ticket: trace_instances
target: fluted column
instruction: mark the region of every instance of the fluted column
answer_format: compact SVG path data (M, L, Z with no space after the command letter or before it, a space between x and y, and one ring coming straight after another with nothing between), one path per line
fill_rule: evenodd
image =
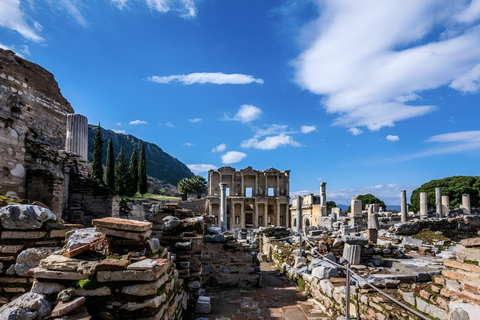
M435 190L435 195L436 211L438 215L438 217L442 217L442 209L441 196L442 192L440 187L436 187Z
M303 224L302 205L302 196L298 195L297 196L297 208L296 213L297 219L296 217L297 222L296 227L296 232L298 233L302 233L303 231Z
M267 227L268 225L268 205L266 202L264 205L264 227Z
M80 156L86 161L88 157L88 120L85 116L78 114L67 114L67 130L65 150L69 152L72 152Z
M407 222L408 218L407 206L406 191L407 190L401 190L401 222Z
M241 205L241 213L240 220L241 228L245 228L245 216L244 203L242 200Z
M428 203L427 192L420 192L420 215L422 216L426 216L428 212Z
M442 211L443 215L447 216L449 213L450 208L449 207L449 196L447 195L443 196L442 197Z
M254 228L258 228L259 226L259 207L258 209L259 204L257 203L255 203L255 208L254 217L253 226Z
M220 185L220 218L221 228L221 232L223 232L227 231L227 207L226 190L227 184L222 182L218 185Z
M470 214L471 212L470 195L468 194L462 194L462 209L464 214Z

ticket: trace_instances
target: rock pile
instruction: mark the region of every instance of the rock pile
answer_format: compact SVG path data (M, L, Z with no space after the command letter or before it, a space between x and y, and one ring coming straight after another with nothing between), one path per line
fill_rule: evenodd
M179 208L177 203L168 203L162 202L158 204L152 204L149 210L145 214L145 219L148 221L153 223L152 228L152 236L159 238L162 236L163 229L164 219L169 216L175 217L179 219L183 219L195 216L191 211L187 209L183 209Z

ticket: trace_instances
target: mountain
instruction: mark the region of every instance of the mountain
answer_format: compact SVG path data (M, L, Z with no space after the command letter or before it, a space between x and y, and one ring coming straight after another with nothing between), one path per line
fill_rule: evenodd
M102 137L104 141L103 150L103 157L102 162L105 166L106 161L108 142L109 138L112 138L115 160L122 146L128 162L135 146L139 155L141 144L145 149L147 168L147 174L148 176L176 186L181 179L186 177L189 178L195 176L184 163L166 153L159 147L155 144L143 141L131 135L118 133L101 128ZM88 160L93 161L93 152L94 138L97 126L88 124Z

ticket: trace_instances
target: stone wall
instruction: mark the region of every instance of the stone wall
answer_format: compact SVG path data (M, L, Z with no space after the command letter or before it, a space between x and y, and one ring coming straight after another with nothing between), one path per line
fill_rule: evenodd
M204 197L203 199L199 199L183 201L179 201L176 206L180 209L186 209L191 211L196 215L204 215L206 211L206 200Z

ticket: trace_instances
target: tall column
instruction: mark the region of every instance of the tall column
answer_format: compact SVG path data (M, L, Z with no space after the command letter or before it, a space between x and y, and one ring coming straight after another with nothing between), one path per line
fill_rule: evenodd
M220 219L221 228L221 232L223 232L227 231L227 207L226 190L227 184L222 182L218 185L220 185L220 213L221 221Z
M303 233L303 224L302 205L302 196L298 195L297 196L297 208L296 212L297 218L296 217L297 222L296 227L296 233Z
M285 176L285 190L286 188L285 193L288 198L289 196L289 176L288 172Z
M426 216L428 212L428 203L427 192L420 192L420 215L422 216Z
M244 197L246 196L245 191L244 180L244 176L242 171L241 173L241 196Z
M436 187L435 190L435 195L436 211L438 215L438 217L442 217L442 211L441 194L442 194L441 189L440 187Z
M471 212L470 195L468 194L462 194L462 206L463 214L470 214Z
M208 214L211 215L213 214L213 211L212 204L209 200L209 210Z
M442 211L443 215L448 216L450 210L449 205L449 196L447 195L443 196L442 197Z
M264 206L264 227L267 227L268 225L268 203L265 203Z
M235 204L232 200L231 202L231 227L235 225L236 225L236 219L235 208Z
M244 203L242 200L241 205L241 211L240 220L241 228L245 228L245 216Z
M269 176L265 175L265 187L264 194L265 192L264 196L268 196L268 177Z
M230 193L229 195L232 196L236 196L236 194L234 190L234 175L236 174L232 173L231 178Z
M259 204L257 203L255 203L255 210L254 215L253 226L254 228L258 228L259 226L259 207L258 209Z
M281 217L280 210L280 201L279 203L277 199L277 203L276 210L277 208L276 217L276 226L281 226L280 215Z
M276 197L280 196L280 188L279 179L279 175L276 176L276 181L275 196L278 196Z
M321 182L320 194L321 210L321 216L327 216L327 206L326 201L327 203L326 192L326 182Z
M256 172L255 175L255 184L254 197L258 197L259 196L259 192L258 187L259 189L258 182L258 172Z
M80 156L86 161L88 157L88 120L85 116L78 114L67 114L67 130L65 150L69 152L72 152Z
M406 222L408 221L408 217L407 204L406 190L401 190L401 222Z

